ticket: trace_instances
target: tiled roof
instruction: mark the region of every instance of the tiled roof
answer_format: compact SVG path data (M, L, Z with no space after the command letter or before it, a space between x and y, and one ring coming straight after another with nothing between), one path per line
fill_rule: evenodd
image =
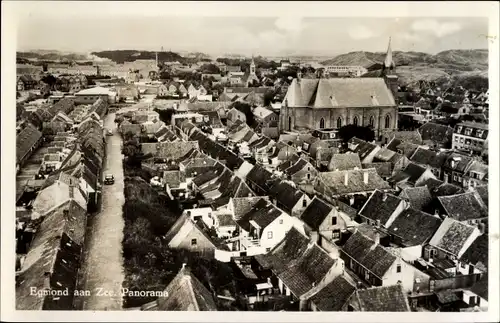
M416 145L422 144L422 138L420 134L417 130L413 131L397 131L393 132L390 134L391 138L395 138L401 141L412 142L410 143L418 144Z
M248 213L244 214L241 218L237 220L238 225L246 231L250 233L250 225L249 221L253 221L259 225L263 229L265 228L283 213L278 209L266 199L260 199L253 207Z
M377 173L375 169L365 169L361 170L349 170L345 171L323 172L318 173L319 181L326 185L328 190L330 190L334 195L373 191L376 189L388 189L390 188L389 184L382 179ZM365 185L364 178L364 174L368 173L368 183ZM345 186L345 177L346 173L348 177L348 182Z
M170 142L156 143L157 147L157 151L156 152L155 157L170 160L177 160L183 157L193 149L198 149L198 142L194 141L178 141L174 142ZM141 149L144 145L148 144L141 144Z
M427 123L421 126L418 130L422 137L422 140L426 141L428 140L437 143L445 144L451 141L453 133L453 128L443 125L431 122L427 122Z
M27 155L29 151L42 136L42 133L37 129L29 122L26 127L16 136L16 161L18 162L22 159Z
M449 154L445 152L441 153L437 153L433 151L419 147L413 154L409 159L413 162L423 165L428 165L435 168L441 168L445 162Z
M335 279L313 296L309 299L315 305L318 310L323 311L342 311L343 306L347 303L349 299L356 289L357 288L353 285L346 279L342 276L337 276Z
M400 152L405 156L408 158L411 157L418 148L419 146L415 144L408 142L401 142L401 143L397 145L395 150L396 152Z
M414 187L406 188L400 193L399 197L400 197L409 201L411 207L417 210L424 210L432 202L433 198L429 190L426 186L422 186L418 187Z
M455 171L465 173L468 168L473 161L473 157L465 155L454 152L448 156L443 166L447 168L452 169Z
M231 151L225 147L213 141L200 131L196 131L190 136L190 140L197 140L201 151L210 156L217 159L225 161L225 165L232 170L239 168L243 164L244 160L236 155Z
M163 179L165 183L169 185L170 188L178 188L183 181L185 180L183 172L177 171L165 171L163 174Z
M486 274L483 274L479 281L476 282L469 290L475 294L488 301L488 273L484 273Z
M315 169L314 166L313 166L305 160L301 158L299 160L290 167L284 170L284 173L288 175L288 176L292 176L303 169L307 166L309 166L311 170Z
M347 170L358 168L356 169L362 169L362 167L359 155L356 153L346 153L344 154L333 154L328 166L328 169L332 171L338 170L342 171Z
M483 201L484 204L488 207L489 196L488 193L488 185L482 185L480 186L475 186L473 190L477 192L480 197Z
M405 168L397 173L389 179L389 182L398 183L403 181L407 181L411 183L415 183L422 175L426 170L426 168L410 162Z
M284 210L290 213L294 207L304 195L304 193L290 184L289 182L280 180L276 180L271 186L268 193L270 197L276 198L277 201Z
M165 311L217 311L216 303L210 291L186 268L182 268L179 272L169 284L165 290L169 295L166 297L159 297L157 301L157 308L154 310Z
M456 194L459 194L463 192L462 188L456 185L448 183L442 183L442 184L436 187L435 187L430 191L433 196L437 197L444 196L448 196Z
M362 164L362 168L365 169L373 168L376 169L378 175L382 177L390 177L392 174L392 164L389 162L376 162L374 163L368 163Z
M237 224L233 218L231 214L225 214L219 213L215 215L218 221L219 226L236 226Z
M355 292L360 306L361 311L370 312L411 312L407 296L404 291L402 285L397 284L397 285L377 287L367 288L369 289L362 289Z
M272 174L263 167L258 164L257 163L247 175L246 179L251 182L259 186L264 190L269 193L269 190L272 184L272 182L268 181L272 178Z
M380 220L381 225L386 225L385 224L400 205L400 204L405 202L400 198L394 195L377 190L375 190L369 198L359 213L360 215L369 219L373 221Z
M315 196L311 202L300 216L301 220L314 230L318 230L320 226L328 215L333 209L333 207L327 203Z
M21 310L72 310L73 292L75 287L80 259L81 248L85 234L86 220L86 210L82 208L74 201L68 201L46 215L39 227L21 269L21 273L17 279L19 283L16 286L16 309ZM44 296L40 297L31 293L31 288L43 289L49 286L53 289L69 289L69 296Z
M343 252L367 269L379 278L383 278L386 273L396 260L395 256L383 247L377 244L366 236L359 232L356 232L350 236L342 248Z
M366 157L376 149L379 148L377 145L373 144L357 138L353 137L348 141L349 149L351 150L359 155L360 159L364 159Z
M474 192L467 192L465 193L447 196L438 197L439 201L443 207L447 215L448 216L459 221L465 221L484 218L488 216L488 210L482 202L481 198Z
M433 237L429 243L430 245L441 249L447 252L456 256L460 256L460 254L470 236L474 233L474 227L467 225L463 223L450 218L445 218L438 230Z
M284 171L288 168L295 164L300 158L297 154L294 154L290 156L287 161L284 162L279 165L278 165L277 169L280 171Z
M486 272L488 267L488 255L489 249L488 234L483 234L477 238L464 253L461 258L462 261L466 261L472 264L476 267L483 266Z
M203 115L208 116L209 120L209 123L210 127L215 128L221 128L223 127L218 111L201 111L197 113L199 113Z
M255 205L258 202L262 199L269 201L268 197L259 196L257 197L248 197L232 198L233 209L234 217L237 221L239 219L249 212Z
M74 99L70 98L63 98L52 106L48 111L53 115L55 115L59 112L62 112L67 115L68 114L75 108L75 104Z
M286 95L284 99L290 107L334 108L353 107L396 106L393 96L382 78L334 78L332 79L302 79L299 81L295 78L289 87Z
M219 162L214 168L201 174L198 174L192 181L194 185L199 186L198 187L215 179L222 175L222 174L225 170L225 168Z
M379 150L378 150L374 157L374 160L378 160L383 162L387 162L391 160L392 157L396 154L395 149L396 149L395 146L393 150L392 150L387 147L383 147Z
M315 244L310 244L308 239L292 227L292 228L285 237L271 252L266 255L262 255L255 257L263 267L271 267L274 273L277 275L296 297L299 297L307 292L322 280L335 263L336 261L329 256L328 254Z
M395 220L388 229L389 232L400 237L402 239L405 246L413 246L422 245L429 240L430 240L439 227L442 221L438 218L424 212L411 208L410 208L403 211Z

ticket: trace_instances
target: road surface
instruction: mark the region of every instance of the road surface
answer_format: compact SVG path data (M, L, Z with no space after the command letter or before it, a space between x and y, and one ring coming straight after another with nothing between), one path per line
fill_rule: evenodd
M80 281L77 287L81 290L90 292L90 296L79 297L75 301L75 308L86 310L122 310L122 302L121 289L124 278L122 244L124 222L122 214L122 207L124 203L124 178L121 149L122 138L118 133L114 122L115 114L108 114L104 121L105 129L113 129L114 136L106 136L107 151L103 174L114 174L115 181L114 185L102 185L102 204L99 212L89 217L89 224L87 232L81 269Z

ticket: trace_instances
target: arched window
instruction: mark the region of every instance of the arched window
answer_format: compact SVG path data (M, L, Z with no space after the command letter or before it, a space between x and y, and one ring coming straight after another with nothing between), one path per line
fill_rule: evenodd
M320 129L326 128L325 127L325 122L324 118L321 118L320 121Z
M374 117L372 116L370 116L369 122L369 126L373 128L374 126Z
M292 119L290 116L288 119L288 130L292 130Z
M338 117L337 122L337 128L341 128L342 126L342 118L340 117Z
M357 126L358 124L358 118L356 115L353 120L353 125Z
M390 128L390 115L386 115L385 120L385 128Z

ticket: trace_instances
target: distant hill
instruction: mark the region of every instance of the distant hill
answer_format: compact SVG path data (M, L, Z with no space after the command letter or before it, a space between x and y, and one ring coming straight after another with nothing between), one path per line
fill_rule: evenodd
M101 58L105 58L113 61L119 64L123 64L125 62L132 62L136 60L154 60L156 57L156 52L152 51L126 50L111 50L107 51L92 52L91 54ZM178 61L182 63L186 61L186 59L177 53L169 51L164 52L158 52L158 59L161 63L163 61L165 62Z
M487 77L488 63L488 50L484 49L477 49L473 50L449 50L438 53L434 55L420 52L410 52L394 51L392 56L397 67L396 71L400 77L402 83L412 83L421 79L427 81L450 77L464 74L464 77L471 76L476 76ZM346 65L362 66L370 70L368 76L376 76L379 71L380 66L385 58L385 53L381 52L374 53L358 51L340 55L332 59L321 62L324 65Z
M88 60L89 58L88 54L75 53L63 52L55 50L33 50L35 51L21 52L17 52L16 55L18 59L22 59L27 60L32 59L36 60L59 61L67 61Z

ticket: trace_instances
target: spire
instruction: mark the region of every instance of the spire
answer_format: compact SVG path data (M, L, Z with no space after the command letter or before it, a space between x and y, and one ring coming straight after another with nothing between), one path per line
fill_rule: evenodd
M391 45L391 37L389 37L389 42L387 51L383 66L384 71L386 69L392 70L396 67L395 66L393 59Z

